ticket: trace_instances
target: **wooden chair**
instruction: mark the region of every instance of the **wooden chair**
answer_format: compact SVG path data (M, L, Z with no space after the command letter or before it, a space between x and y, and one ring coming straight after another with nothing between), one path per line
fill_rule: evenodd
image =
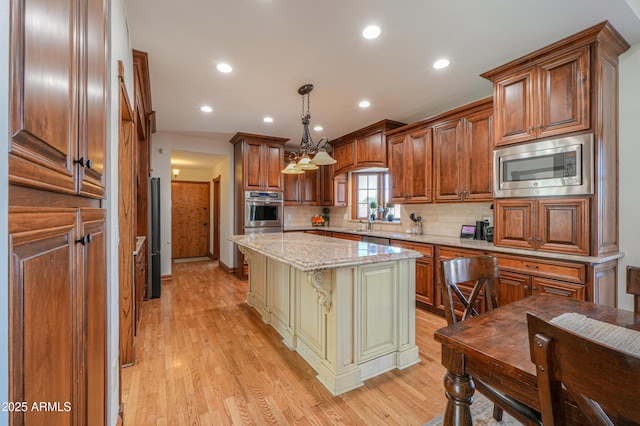
M480 256L476 257L465 257L440 261L440 277L445 314L448 324L453 324L467 319L472 316L476 316L484 310L488 311L498 306L495 288L495 284L499 277L498 262L496 256ZM473 378L476 389L484 395L494 403L493 417L498 421L502 420L503 410L507 412L523 424L532 425L541 425L540 416L538 412L497 390ZM462 283L468 284L466 289L459 288ZM472 286L470 291L468 286Z
M532 361L536 364L542 417L544 426L572 424L606 425L621 424L640 424L640 358L623 351L603 344L541 319L530 313L527 319ZM565 408L567 397L577 406L581 417L573 418ZM629 330L619 327L628 334ZM611 334L609 330L605 334Z

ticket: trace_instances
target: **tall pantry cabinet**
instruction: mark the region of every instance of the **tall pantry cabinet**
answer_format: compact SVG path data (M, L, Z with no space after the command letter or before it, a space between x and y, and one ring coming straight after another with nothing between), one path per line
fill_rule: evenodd
M107 122L107 0L11 0L10 104L9 167L9 322L9 401L26 401L28 410L10 412L11 424L106 424L107 377L106 244L105 211L102 207L106 184ZM31 410L32 403L48 403L48 410Z

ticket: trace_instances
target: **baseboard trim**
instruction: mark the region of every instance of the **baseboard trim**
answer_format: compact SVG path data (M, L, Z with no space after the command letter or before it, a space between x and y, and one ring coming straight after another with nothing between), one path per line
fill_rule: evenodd
M172 275L170 274L166 275L161 276L161 281L171 281L172 279Z
M231 274L235 273L235 268L232 268L225 264L224 262L220 261L219 262L219 267L224 271Z

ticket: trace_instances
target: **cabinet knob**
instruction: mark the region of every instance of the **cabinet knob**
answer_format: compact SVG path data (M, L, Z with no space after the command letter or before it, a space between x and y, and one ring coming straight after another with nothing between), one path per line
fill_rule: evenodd
M85 245L92 242L93 238L91 234L86 234L88 235L83 235L80 239L76 240L76 243L81 243L79 244Z
M83 167L88 167L86 168L92 169L92 162L90 159L86 159L83 157L79 158L81 159L74 160L74 164L79 164Z
M529 286L528 285L524 285L524 289L527 290L529 289Z
M537 127L539 129L541 129L543 127L542 124L538 124Z
M542 242L542 239L541 238L537 238L537 239L538 242Z
M535 130L534 129L534 126L530 126L529 129L531 131Z
M531 237L530 236L529 241L533 241L534 239L535 238Z
M533 288L534 291L537 291L538 289L535 285Z

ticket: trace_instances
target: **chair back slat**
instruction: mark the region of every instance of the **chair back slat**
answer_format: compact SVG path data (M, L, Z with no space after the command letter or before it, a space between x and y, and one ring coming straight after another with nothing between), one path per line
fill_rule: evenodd
M527 318L532 362L536 364L542 419L545 426L572 423L563 408L568 397L576 404L589 424L598 425L615 424L609 418L640 424L640 358L631 354L603 344L558 326L529 313Z
M493 256L479 256L477 257L465 257L441 261L440 273L443 293L443 302L445 309L445 315L449 324L477 315L484 310L490 310L497 307L497 301L494 281L498 279L499 273L497 258ZM472 286L470 291L466 289L467 297L459 285L464 283ZM462 312L456 312L456 303L462 305Z

